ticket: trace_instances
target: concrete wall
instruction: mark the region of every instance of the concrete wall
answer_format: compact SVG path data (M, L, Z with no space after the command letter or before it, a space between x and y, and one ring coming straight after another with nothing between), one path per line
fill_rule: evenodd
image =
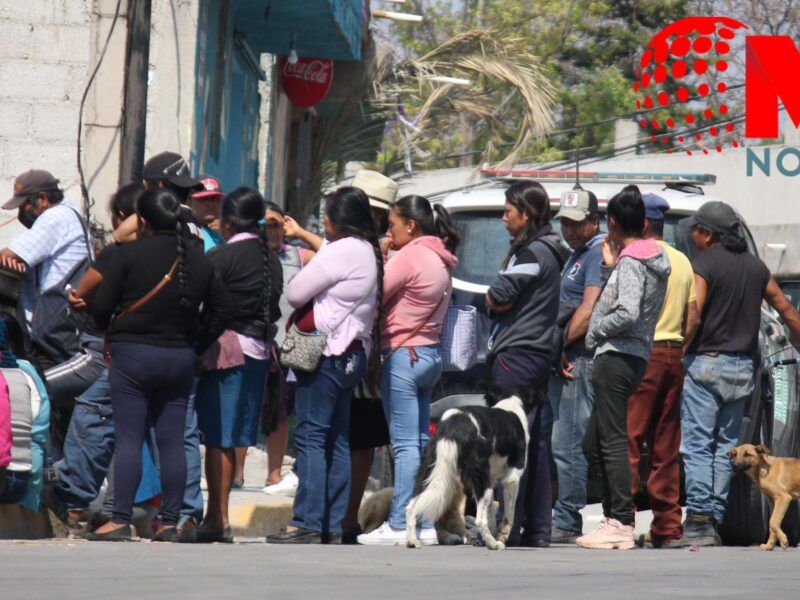
M96 64L114 18L117 0L0 0L0 171L0 201L10 195L14 177L32 167L51 170L74 201L81 202L77 162L77 144L79 104L90 73ZM147 121L146 156L169 148L188 157L191 149L193 124L198 0L153 0ZM84 174L94 206L93 213L102 224L108 225L107 201L119 184L120 139L124 83L128 0L122 0L120 14L106 53L85 103L82 148ZM20 229L16 222L2 226L13 214L0 212L0 248Z
M146 138L146 157L167 150L178 152L187 159L192 149L192 135L194 123L196 49L200 0L153 0L152 11L152 21Z
M93 49L91 7L90 0L0 0L0 127L0 200L11 196L14 176L36 166L52 171L73 198L78 199L76 149L78 109ZM0 228L0 246L4 246L18 225L14 223ZM0 213L0 225L14 215L6 213Z

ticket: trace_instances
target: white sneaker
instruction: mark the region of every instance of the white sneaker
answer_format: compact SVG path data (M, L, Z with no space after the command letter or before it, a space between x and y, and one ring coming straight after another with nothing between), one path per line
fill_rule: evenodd
M590 533L577 538L576 543L582 547L592 549L617 549L627 550L635 548L634 528L630 525L624 525L616 519L608 518L603 518L598 526Z
M283 476L280 482L263 487L262 491L268 495L294 497L299 482L297 477L294 472L291 471Z
M393 527L388 522L384 522L380 527L366 534L362 534L357 537L357 543L364 545L406 546L406 535L406 530ZM438 544L435 528L417 528L417 536L422 545L428 546Z

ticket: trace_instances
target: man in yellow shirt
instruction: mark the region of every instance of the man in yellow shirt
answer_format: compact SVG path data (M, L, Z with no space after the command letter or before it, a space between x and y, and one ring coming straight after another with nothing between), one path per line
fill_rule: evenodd
M657 241L667 252L671 267L663 307L655 330L654 343L645 377L628 403L627 425L632 476L632 490L635 497L640 488L640 459L642 446L646 442L650 456L650 469L647 475L647 490L653 515L650 531L640 538L640 545L647 547L668 547L682 536L682 515L679 503L679 451L681 438L680 403L684 381L683 352L699 324L693 271L689 258L663 241L664 214L670 209L665 199L655 194L644 194L646 224L645 235Z

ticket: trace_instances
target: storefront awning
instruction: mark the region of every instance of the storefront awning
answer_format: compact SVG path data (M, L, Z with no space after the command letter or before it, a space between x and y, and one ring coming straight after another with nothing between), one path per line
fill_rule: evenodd
M293 47L299 56L336 59L346 61L359 60L361 56L362 23L366 17L367 9L364 0L233 0L232 4L235 28L247 35L248 43L254 51L276 54L288 54Z

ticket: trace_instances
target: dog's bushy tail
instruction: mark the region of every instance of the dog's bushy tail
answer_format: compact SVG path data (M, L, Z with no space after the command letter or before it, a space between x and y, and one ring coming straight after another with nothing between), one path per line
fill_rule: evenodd
M455 441L447 439L439 439L434 442L428 444L424 452L415 487L415 502L414 511L420 520L435 522L447 511L458 489L459 484L458 469L458 446Z

